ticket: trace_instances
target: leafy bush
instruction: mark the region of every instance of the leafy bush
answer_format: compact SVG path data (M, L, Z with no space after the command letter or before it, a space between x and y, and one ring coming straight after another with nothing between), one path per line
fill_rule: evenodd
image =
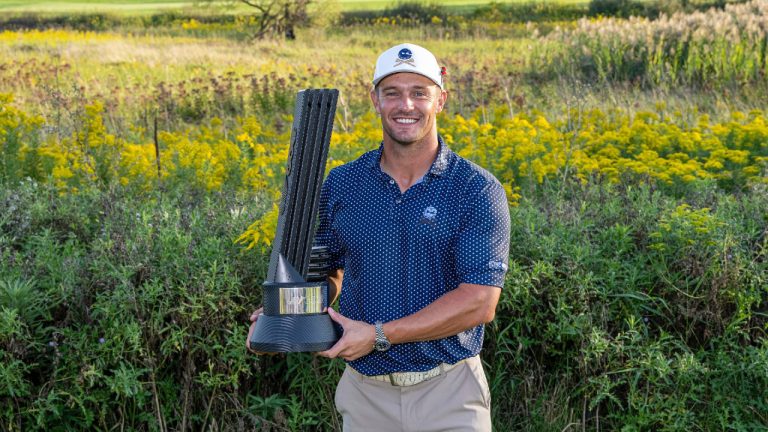
M423 24L432 22L435 17L439 18L441 21L445 21L447 17L447 12L445 8L437 3L430 3L426 4L419 2L406 2L398 2L394 7L386 8L380 16L392 19L403 19Z
M291 428L321 422L316 414L327 401L290 398L278 405L285 413L264 417L265 411L250 410L254 400L276 394L294 394L310 380L317 388L316 371L327 367L328 380L337 378L335 365L320 365L305 356L297 364L274 358L255 358L244 351L247 316L260 301L259 286L265 275L265 256L244 253L232 242L250 221L272 205L261 196L181 193L134 198L131 191L116 187L107 191L81 190L79 194L60 196L50 187L26 180L21 186L1 190L0 201L14 208L0 220L0 352L1 363L0 416L4 425L14 430L59 429L109 429L113 424L138 429L169 427L185 429L242 424L248 430L262 425ZM277 375L291 378L276 380ZM288 368L300 369L289 374Z
M344 363L305 355L254 357L243 348L249 312L260 302L258 288L266 272L267 251L244 252L233 240L273 204L270 197L182 189L139 195L120 187L61 195L49 185L28 181L0 191L0 204L14 210L0 218L0 421L12 429L108 429L119 425L135 429L218 428L224 430L339 430L339 421L333 409L333 392ZM764 365L768 355L766 307L768 274L767 195L757 184L750 192L730 196L710 182L689 184L683 197L676 198L642 182L611 183L546 181L512 208L511 267L494 322L489 324L483 358L488 368L494 403L494 423L498 430L562 429L569 424L628 430L716 428L723 424L745 429L765 427L763 394L768 378Z
M574 3L573 4L554 2L533 2L507 3L492 2L485 5L480 5L472 11L469 16L474 20L481 22L516 22L520 23L533 22L562 21L560 20L574 20L584 16L586 12L585 8L582 4Z
M768 296L765 229L768 219L759 209L768 205L766 193L735 197L723 194L705 183L691 188L691 195L680 201L645 185L579 185L554 183L541 196L525 198L512 211L511 269L494 322L490 325L485 354L497 413L495 424L499 430L540 429L560 430L575 422L587 428L600 426L613 430L666 430L715 429L723 425L747 431L766 426L766 419L753 414L766 411L766 401L762 395L768 383L766 368L754 366L768 355L765 308Z
M343 25L370 24L380 22L392 23L396 22L409 25L424 24L429 24L439 20L440 23L444 23L450 15L448 9L436 2L427 3L411 1L400 1L382 10L368 10L344 12L339 21Z
M588 12L590 16L606 16L628 18L626 17L641 15L643 11L643 7L641 3L633 0L591 0L589 3Z

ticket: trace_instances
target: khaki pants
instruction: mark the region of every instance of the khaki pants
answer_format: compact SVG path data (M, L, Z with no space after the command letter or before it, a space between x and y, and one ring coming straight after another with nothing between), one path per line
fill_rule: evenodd
M398 387L386 382L379 381L368 378L347 366L337 387L335 399L337 409L343 418L343 431L402 431L424 432L435 431L491 431L490 404L490 393L480 359L476 356L466 360L452 369L434 378L412 386Z

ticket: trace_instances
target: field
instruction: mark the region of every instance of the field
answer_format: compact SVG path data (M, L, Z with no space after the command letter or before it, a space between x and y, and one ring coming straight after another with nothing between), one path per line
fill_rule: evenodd
M206 10L199 2L190 1L146 0L134 0L119 2L100 0L81 1L77 2L64 0L31 0L27 1L9 0L0 0L0 11L15 12L56 13L70 13L97 12L120 13L124 12L133 13L151 13L166 10L172 10L185 9L189 11ZM366 11L383 9L392 6L394 2L383 0L336 0L332 3L336 4L344 11L364 10ZM450 0L439 2L442 6L457 9L465 9L489 3L482 0ZM584 4L587 0L558 0L553 3L578 4ZM227 8L238 13L245 13L250 9L242 5L235 5L235 9ZM527 3L523 0L504 0L496 3L502 4L517 3ZM217 3L227 3L221 0Z
M718 9L644 2L648 17L570 19L577 9L554 3L485 5L455 1L450 9L424 6L408 17L382 12L390 3L340 1L341 12L377 8L368 14L313 13L309 25L296 28L296 40L252 37L256 21L249 13L201 15L189 9L159 10L176 2L129 2L113 15L69 14L78 6L62 1L0 35L0 430L341 430L332 395L344 363L301 354L254 357L243 348L248 316L260 301L287 155L295 92L306 87L333 87L341 91L329 157L329 170L379 145L382 130L366 98L377 53L404 39L429 47L448 68L449 102L437 125L453 150L492 171L506 188L512 219L510 270L494 322L487 327L483 357L492 391L494 430L562 431L569 430L765 430L768 426L768 148L768 1L755 0ZM20 9L7 0L0 2L10 21ZM519 20L524 11L537 18L530 23Z

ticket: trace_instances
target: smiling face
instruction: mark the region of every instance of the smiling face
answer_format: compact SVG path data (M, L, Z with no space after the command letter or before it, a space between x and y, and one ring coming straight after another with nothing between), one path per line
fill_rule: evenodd
M437 140L436 115L443 109L447 96L447 92L438 87L433 81L421 75L412 73L397 73L384 78L371 93L371 98L375 108L380 115L385 139L404 146L432 139Z

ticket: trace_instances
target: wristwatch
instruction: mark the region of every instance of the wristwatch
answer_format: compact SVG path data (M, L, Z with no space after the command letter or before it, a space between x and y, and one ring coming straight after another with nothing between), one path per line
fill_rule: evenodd
M374 345L374 349L381 352L387 351L391 346L390 342L385 335L383 329L383 323L380 321L375 321L375 328L376 336Z

